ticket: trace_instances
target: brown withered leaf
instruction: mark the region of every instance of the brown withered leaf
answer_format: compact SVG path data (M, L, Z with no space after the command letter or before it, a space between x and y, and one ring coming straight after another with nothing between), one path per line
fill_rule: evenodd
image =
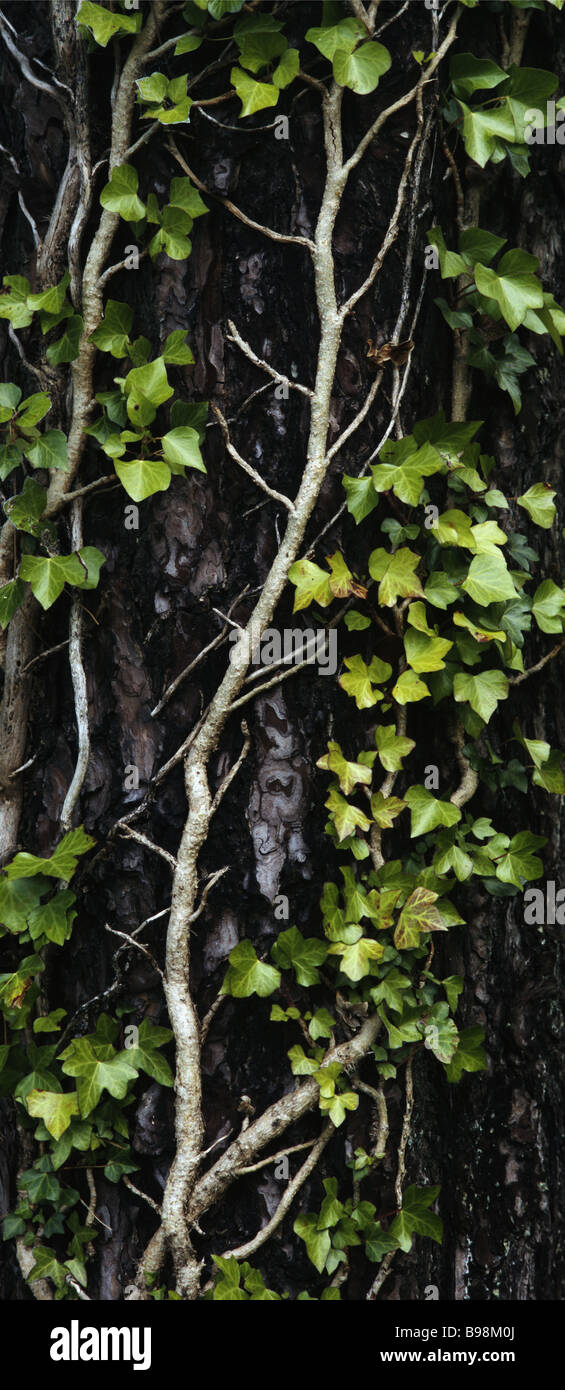
M396 367L404 365L407 361L414 347L414 340L410 338L398 344L388 342L379 347L374 346L372 339L368 339L368 348L366 356L376 368L390 360Z

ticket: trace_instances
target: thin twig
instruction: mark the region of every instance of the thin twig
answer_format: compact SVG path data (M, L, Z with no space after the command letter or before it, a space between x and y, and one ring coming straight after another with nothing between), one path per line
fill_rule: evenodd
M266 226L251 219L231 202L231 200L210 190L198 177L188 165L179 150L173 138L169 137L168 146L171 153L185 173L204 195L217 200L239 220L252 229L279 243L300 245L305 247L313 254L315 249L314 244L309 238L280 233Z
M258 1249L265 1244L282 1222L297 1193L316 1166L323 1151L335 1131L335 1127L330 1119L325 1125L319 1137L306 1160L295 1176L288 1184L273 1216L252 1239L243 1245L225 1252L224 1258L246 1259Z
M161 1207L155 1200L136 1186L126 1174L122 1179L125 1187L127 1188L143 1201L159 1216L161 1215Z
M563 649L565 645L565 638L557 644L543 657L533 666L515 676L507 677L509 685L516 686L522 683L532 675L537 673Z
M219 422L226 449L232 458L270 498L282 504L290 513L294 513L295 509L293 502L285 495L270 487L261 476L239 453L231 441L227 422L219 408L215 403L211 401L211 407Z
M165 860L174 873L177 866L177 861L174 855L173 855L160 846L156 844L150 839L142 833L132 829L129 825L125 825L120 829L120 834L131 837L143 846L159 856Z
M105 923L105 930L114 935L119 937L147 957L156 971L164 982L164 973L149 950L141 943L135 940L133 936L114 928L110 927L109 924Z
M290 389L294 389L312 399L313 393L310 388L289 378L284 374L274 369L268 362L258 357L249 344L242 338L233 322L228 320L229 335L227 335L228 341L234 342L253 364L260 368L273 378L276 382L284 384Z
M218 881L230 870L231 866L226 865L212 873L206 882L198 908L192 913L188 919L188 923L192 925L200 916L206 904L208 894Z
M242 764L248 754L250 746L250 736L248 726L245 720L242 720L241 729L244 736L244 742L240 753L236 761L227 774L217 791L212 802L211 815L214 815L233 780L237 775Z
M71 829L74 810L80 796L88 768L90 753L90 741L87 685L82 653L83 631L83 606L79 593L73 598L71 610L69 634L69 662L73 687L78 746L75 768L71 782L66 794L61 814L61 825L65 833ZM82 500L74 501L72 512L71 532L73 550L78 551L83 544L82 523Z

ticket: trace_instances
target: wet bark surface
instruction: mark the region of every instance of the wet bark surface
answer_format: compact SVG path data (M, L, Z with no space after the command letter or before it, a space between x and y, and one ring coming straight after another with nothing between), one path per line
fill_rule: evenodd
M207 430L207 477L174 478L169 491L142 504L139 529L128 529L124 493L114 485L85 503L85 540L107 556L98 590L88 594L85 647L92 749L79 820L97 840L97 850L77 876L79 914L72 942L47 960L46 987L52 1005L74 1012L113 984L116 943L104 926L128 932L170 900L169 866L111 828L152 789L152 779L195 723L222 675L229 652L226 642L187 678L155 719L151 713L171 682L223 628L222 615L247 585L234 617L244 623L277 549L284 518L227 457L217 425ZM565 1292L563 1188L564 1039L563 928L524 926L521 896L507 901L464 890L458 900L468 926L453 929L437 951L443 973L465 974L461 1021L485 1025L489 1071L452 1086L427 1052L415 1059L415 1115L406 1157L409 1182L441 1184L442 1248L423 1241L396 1257L381 1298L420 1301L431 1284L443 1299L560 1299ZM292 497L301 478L309 407L303 397L277 400L271 390L246 401L266 380L226 338L228 317L262 358L311 386L318 334L310 262L304 251L267 242L210 199L210 213L194 225L192 258L179 264L164 257L113 278L111 296L135 304L134 329L159 349L170 330L186 327L197 365L170 373L182 399L216 399L230 422L234 443L271 485ZM230 950L246 935L262 957L277 934L276 895L289 897L289 925L321 935L319 899L324 881L339 878L336 856L325 830L325 779L314 766L334 736L349 756L371 743L372 726L333 681L306 669L246 707L252 750L216 816L200 861L204 873L229 865L193 932L192 990L202 1017L219 991ZM277 141L265 111L234 133L197 114L178 138L179 148L208 186L274 228L311 235L325 170L317 94L286 95L290 139ZM293 1041L286 1027L269 1025L270 1000L226 1000L212 1023L203 1052L206 1146L238 1131L247 1101L257 1114L293 1084L286 1053ZM4 160L0 193L2 272L28 274L33 243L17 199L22 190L42 231L66 160L60 115L48 97L30 88L5 52L1 54L6 146L15 153L21 177ZM476 374L469 416L486 420L486 440L515 496L542 476L562 494L563 366L554 349L538 338L528 343L538 365L525 380L522 413ZM66 650L34 667L20 846L46 855L58 840L62 805L75 763L75 719ZM534 171L525 184L504 165L483 175L480 224L539 256L544 285L563 304L565 151L559 145L537 152ZM351 180L335 234L339 296L362 280L390 217L413 115L398 113ZM403 240L349 321L337 369L332 406L333 437L351 419L370 383L366 338L388 341L397 316ZM131 1192L97 1179L99 1228L94 1297L119 1301L154 1225L153 1215ZM449 403L453 338L433 304L440 277L422 302L411 379L400 413L403 430ZM244 1242L274 1213L282 1188L269 1167L238 1182L202 1222L201 1251L223 1251ZM134 1180L159 1201L173 1153L172 1094L140 1079L136 1092L133 1148L142 1168ZM476 807L511 834L528 827L547 835L546 879L563 881L562 812L558 800L509 788L492 796L482 790ZM389 422L390 374L365 424L332 463L307 537L311 542L342 503L341 475L357 473ZM521 720L529 735L565 748L562 664L557 661L520 689ZM294 1210L256 1261L270 1287L291 1292L323 1288L292 1229ZM414 305L422 276L426 229L438 222L453 233L455 201L438 140L430 144L411 293ZM123 1022L167 1022L158 975L145 957L129 952L119 960L119 998L130 1007ZM153 791L140 829L175 854L187 810L179 765ZM565 46L557 18L533 13L524 62L565 74ZM418 778L427 762L439 762L443 795L455 785L452 749L435 714L418 711ZM49 5L18 2L6 7L26 52L50 62ZM377 539L343 516L316 549L317 561L340 547L360 574ZM423 7L393 27L389 37L399 93L411 48L430 46ZM0 1103L0 1209L13 1206L17 1160L13 1105ZM161 142L152 141L135 157L143 193L164 192L179 170ZM112 76L109 55L94 54L90 112L99 158L107 145L107 97ZM350 1182L337 1136L301 1194L300 1210L319 1209L322 1175ZM66 640L70 600L63 598L47 616L35 612L41 653ZM383 1214L394 1208L395 1146L381 1169L362 1189ZM213 792L241 749L240 717L233 715L211 764ZM351 148L379 107L375 96L345 102L345 142ZM3 1247L0 1294L4 1299L30 1299L10 1249ZM3 378L35 389L0 321ZM497 52L496 21L467 17L470 50ZM345 1299L362 1299L376 1271L353 1250ZM544 575L560 581L564 546L559 526L544 536ZM357 650L387 658L387 642L371 634L340 635L340 657ZM366 1097L348 1123L348 1153L365 1141L374 1117ZM514 713L511 698L491 736L507 757ZM162 965L166 917L145 932L144 942ZM317 5L289 6L291 29L319 22ZM80 476L85 483L98 476L101 453L90 441ZM286 1136L290 1145L315 1136L319 1124L312 1114ZM399 1137L403 1099L400 1085L391 1089L392 1138ZM119 364L104 356L97 389L108 389ZM288 591L277 612L278 625L294 626ZM233 105L211 109L216 119L232 125ZM94 1026L95 1011L82 1010L75 1031ZM115 237L114 260L128 241L127 228ZM10 943L3 939L3 971L11 967Z

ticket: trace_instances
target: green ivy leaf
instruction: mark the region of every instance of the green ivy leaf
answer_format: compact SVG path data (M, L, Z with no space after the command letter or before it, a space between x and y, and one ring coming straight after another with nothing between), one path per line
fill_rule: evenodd
M320 1274L324 1271L328 1255L331 1249L331 1238L327 1229L318 1230L318 1218L314 1213L299 1215L295 1220L293 1226L294 1233L305 1242L308 1257Z
M345 659L345 664L348 669L349 674L342 675L339 680L340 686L350 695L354 698L358 709L370 708L383 698L383 692L376 688L374 683L380 680L387 680L392 673L392 667L378 658L373 657L368 667L360 655Z
M328 753L319 759L316 764L319 768L334 773L338 778L341 791L347 796L354 788L358 784L370 785L372 776L370 768L358 762L350 762L344 757L340 745L334 741L329 741L328 746Z
M79 347L84 325L82 317L76 313L65 319L65 329L61 338L47 348L46 356L48 362L52 367L72 362L79 356ZM59 463L51 466L61 467L66 465ZM58 430L52 433L60 433Z
M25 450L26 456L34 468L55 469L67 469L68 465L67 452L67 440L65 434L60 429L53 429L45 432L32 446L28 446Z
M78 1114L78 1097L75 1093L63 1094L35 1089L28 1093L26 1100L26 1107L30 1115L42 1119L49 1133L57 1141L69 1126L73 1115Z
M251 77L239 67L232 67L230 75L230 80L242 104L238 117L243 118L256 112L277 105L279 89L271 83L260 82Z
M317 48L320 53L332 62L338 51L348 54L352 53L360 39L366 36L366 31L356 18L342 19L337 25L309 28L306 32L306 40Z
M375 735L375 740L378 751L379 758L384 768L389 772L403 770L403 759L416 747L415 740L402 736L398 736L394 725L382 725L377 727Z
M543 307L543 290L540 281L534 273L539 264L537 258L519 249L506 252L495 271L478 263L475 267L475 281L479 292L497 303L505 320L513 331L522 323L529 308Z
M421 557L409 549L404 547L391 554L380 547L371 553L369 560L369 571L372 578L379 582L378 601L381 606L392 607L398 597L424 597L420 581L415 572Z
M544 633L554 633L563 631L563 616L562 611L565 604L565 591L550 580L545 580L538 587L534 596L532 611L538 626Z
M87 852L95 845L96 841L80 827L67 833L49 858L43 858L24 852L18 853L10 863L4 866L4 872L9 879L27 878L42 874L68 881L72 878L77 867L78 857Z
M82 0L76 18L77 23L90 29L94 39L99 46L106 47L109 41L117 35L136 32L141 28L142 16L140 12L129 15L119 12L111 12L104 5L96 3L92 0Z
M477 1026L466 1029L460 1033L458 1046L452 1059L446 1067L446 1075L449 1082L459 1082L464 1071L471 1072L487 1070L487 1062L483 1046L484 1032L482 1028Z
M496 877L503 882L512 884L521 889L523 880L528 881L540 878L543 872L543 864L541 859L531 851L547 843L546 838L525 831L519 833L512 838L506 850L497 862L496 869Z
M556 494L549 484L539 482L530 487L526 493L517 498L518 505L527 511L532 521L543 529L549 529L552 525L556 515L556 509L553 500Z
M142 1070L160 1085L165 1086L173 1086L174 1078L168 1063L159 1050L170 1041L174 1033L169 1029L155 1026L145 1018L139 1026L137 1033L137 1042L135 1047L127 1049L127 1055L132 1066L137 1070Z
M425 682L421 680L413 670L405 670L399 677L392 689L392 696L402 707L408 703L415 702L430 696L430 691Z
M0 588L0 626L5 629L16 611L24 600L26 591L24 583L18 578L7 583Z
M192 218L181 208L168 205L163 208L160 228L152 239L149 245L149 254L153 258L163 250L172 260L179 261L186 259L191 254L192 244L188 235L192 227Z
M8 275L3 277L3 288L0 294L0 318L9 319L14 329L26 327L32 322L33 313L28 304L31 288L28 278L17 275Z
M296 927L292 927L279 935L272 948L271 954L276 964L283 970L294 969L298 985L309 987L319 983L319 973L317 967L325 962L329 950L325 943L314 938L305 939Z
M206 473L206 469L201 455L198 432L190 427L184 426L170 430L161 440L164 457L172 469L189 467Z
M76 1078L77 1090L81 1117L86 1118L96 1107L105 1089L117 1099L124 1100L129 1084L137 1078L138 1071L127 1059L127 1054L115 1052L111 1044L93 1043L90 1038L81 1037L74 1040L60 1055L63 1073Z
M33 941L38 941L42 936L60 946L71 937L73 923L77 914L72 909L75 902L75 896L69 889L55 894L47 903L35 907L28 915L28 924L30 935Z
M352 982L357 983L371 972L372 962L383 959L384 945L369 938L361 936L358 940L347 944L343 942L334 942L328 949L328 954L341 956L340 969Z
M435 798L430 791L421 786L413 786L404 793L404 798L411 810L411 837L425 834L439 826L444 826L448 827L458 822L461 818L461 812L459 808L451 803Z
M182 209L193 220L207 213L209 209L188 177L173 178L170 185L169 200L169 206Z
M173 330L168 336L162 350L162 357L164 362L176 365L185 365L194 363L194 357L192 352L186 341L186 330Z
M391 65L391 55L383 45L373 40L363 44L353 52L348 52L338 47L333 60L333 74L339 85L346 87L360 95L365 95L375 90L381 77L387 72Z
M518 593L503 556L497 551L476 555L471 562L467 576L463 582L462 587L477 604L484 607L505 599L514 599Z
M450 64L450 76L452 88L456 97L472 95L475 91L495 88L507 79L507 73L490 59L480 59L469 53L461 53L452 58Z
M129 345L129 340L133 319L133 310L125 303L109 299L106 305L103 319L101 323L91 336L90 341L103 351L109 352L114 357L121 358L126 355Z
M427 1237L441 1244L443 1233L443 1224L440 1218L429 1210L439 1195L440 1187L420 1188L411 1184L404 1193L402 1200L402 1208L391 1224L388 1233L391 1239L395 1239L402 1250L409 1251L412 1245L412 1236L416 1234Z
M136 502L140 502L160 491L168 490L171 479L171 469L161 460L139 459L135 460L115 459L114 463L115 471L127 494Z
M394 944L397 950L412 949L420 945L420 934L435 931L446 931L447 929L439 911L435 905L438 899L438 894L418 885L413 891L407 900L400 914L394 933Z
M354 834L357 828L363 832L369 829L371 822L363 812L345 800L334 787L330 792L325 804L330 811L340 842Z
M120 216L128 222L138 222L144 217L146 209L144 204L137 195L139 179L137 171L134 166L124 164L113 169L109 183L104 187L100 196L100 201L103 208Z
M324 608L332 602L334 596L330 587L330 577L327 572L317 565L305 558L294 563L290 569L288 577L291 583L295 585L296 591L293 612L300 611L315 602Z
M229 966L220 993L229 994L237 998L246 998L254 994L265 997L271 994L279 987L281 978L279 970L258 960L254 947L249 939L244 939L229 954Z
M454 680L454 698L457 703L468 701L474 711L487 723L494 713L499 702L508 696L508 680L501 671L482 671L474 676L463 673L456 673Z
M347 508L358 524L377 507L379 499L375 492L372 478L357 478L344 475L342 480L347 500Z

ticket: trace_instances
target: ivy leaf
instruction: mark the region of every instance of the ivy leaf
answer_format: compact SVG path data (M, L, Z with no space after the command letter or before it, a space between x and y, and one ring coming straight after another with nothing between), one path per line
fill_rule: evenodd
M39 1279L51 1279L58 1290L62 1289L66 1282L66 1273L64 1268L58 1261L54 1252L47 1247L38 1245L33 1248L35 1264L26 1278L26 1282L32 1283ZM92 8L100 8L93 5Z
M504 599L515 599L517 592L515 585L502 554L498 551L476 555L471 562L467 576L463 582L462 587L477 604L484 607Z
M93 1043L90 1038L81 1037L73 1041L60 1055L63 1073L76 1078L77 1090L81 1117L86 1118L96 1107L104 1090L108 1091L115 1099L123 1100L130 1082L136 1079L138 1071L127 1059L127 1054L115 1052L111 1044L103 1044Z
M165 1086L173 1086L174 1078L168 1063L162 1056L159 1049L170 1041L173 1035L170 1029L157 1027L144 1018L138 1029L136 1046L127 1050L127 1054L133 1067L137 1070L142 1070L160 1085Z
M16 528L36 537L40 528L38 524L43 514L47 499L46 489L42 487L29 477L25 479L23 490L21 494L17 494L5 504L5 511L11 522Z
M370 708L383 698L383 692L375 688L374 682L378 680L387 680L392 673L392 667L378 658L373 657L368 667L360 655L345 659L345 664L348 669L349 674L342 675L339 680L339 685L354 698L358 709Z
M324 608L333 601L333 596L330 586L330 576L317 565L305 558L294 563L289 571L289 581L296 586L296 592L293 612L297 612L315 602Z
M411 949L420 946L420 934L426 932L448 930L435 904L438 898L438 894L422 887L416 887L405 904L400 914L394 933L394 944L397 950Z
M424 1025L424 1045L440 1062L447 1064L451 1061L459 1043L459 1034L455 1023L448 1015L448 1003L441 1003L435 1007L432 1017Z
M229 994L237 998L246 998L254 994L266 997L279 987L281 978L278 969L259 961L251 941L244 939L229 954L229 966L220 993Z
M50 1014L40 1016L35 1019L33 1025L33 1031L35 1034L47 1032L56 1032L60 1031L62 1019L66 1016L66 1010L62 1008L50 1011Z
M537 258L519 249L515 249L506 253L500 262L496 271L478 264L475 267L475 282L480 293L487 297L496 301L506 321L513 331L522 323L529 308L543 307L543 290L540 281L534 273L539 263Z
M3 630L7 627L13 615L23 601L26 592L24 582L19 578L7 583L0 588L0 625Z
M416 745L414 740L403 736L398 736L393 725L382 725L377 727L375 738L380 761L385 769L389 772L403 770L403 758L409 755Z
M119 12L115 13L108 10L104 5L96 3L92 0L82 0L81 4L76 17L78 23L90 29L95 41L99 46L106 47L108 41L117 35L125 33L135 33L141 28L142 20L141 13L129 15Z
M83 584L85 572L76 553L71 556L46 558L24 554L20 563L19 576L30 583L34 595L45 611L56 601L67 582L79 586Z
M194 363L194 357L192 352L186 341L186 330L173 330L168 336L162 350L162 357L164 362L176 365L185 365Z
M315 46L321 54L332 62L337 52L351 53L361 38L365 36L366 30L356 19L352 18L342 19L337 25L309 28L305 36L307 41Z
M466 1029L460 1033L458 1046L452 1059L446 1067L446 1075L449 1082L459 1082L464 1071L475 1072L487 1069L487 1062L483 1046L484 1038L484 1030L479 1026Z
M188 177L173 178L170 185L169 200L169 205L183 210L193 220L203 215L209 211L199 192Z
M294 1221L293 1230L305 1243L308 1256L319 1273L323 1273L328 1255L331 1249L331 1238L328 1229L318 1230L318 1218L314 1213L299 1215Z
M298 74L300 66L300 57L298 49L288 47L282 56L280 62L274 70L272 75L272 79L274 86L280 89L284 89L293 81Z
M14 329L28 326L32 322L33 313L28 304L31 288L28 278L17 275L8 275L3 277L3 288L0 294L0 318L9 319Z
M378 601L381 606L392 607L398 597L408 597L423 598L424 596L420 581L415 572L421 558L408 548L404 547L391 554L380 547L371 553L369 560L369 571L372 578L379 582Z
M139 198L137 193L139 180L137 171L134 166L124 164L113 169L109 183L104 187L100 196L100 201L103 208L120 216L128 222L137 222L142 220L146 211L144 203Z
M531 851L547 843L545 837L532 834L527 831L519 833L512 838L506 850L498 861L496 867L496 877L503 882L512 884L521 889L523 880L530 881L541 877L543 870L542 860Z
M506 80L508 74L490 59L479 59L470 53L461 53L452 58L450 64L450 75L451 83L455 96L469 96L478 90L491 89L496 87Z
M127 398L127 411L130 421L135 425L143 426L152 422L159 406L169 399L173 393L173 388L169 385L165 364L161 356L139 368L132 368L125 378L124 391Z
M73 1115L78 1114L79 1108L77 1095L73 1093L58 1093L35 1089L28 1093L26 1100L26 1107L30 1115L42 1119L49 1133L57 1141L69 1126Z
M405 807L405 802L399 798L391 796L384 796L380 791L371 796L371 809L374 819L379 827L383 829L392 828L394 821Z
M404 793L404 798L411 810L411 837L425 834L439 826L444 826L448 827L458 822L461 818L461 810L453 804L436 798L426 788L419 786L413 786Z
M341 790L347 796L358 783L370 785L372 776L370 768L357 762L350 762L344 757L340 745L334 741L329 741L328 746L328 753L319 759L316 764L319 768L334 773L338 778Z
M370 828L371 822L363 812L345 800L335 788L330 790L325 806L329 809L340 841L355 833L357 828L364 832Z
M358 524L377 507L379 499L375 492L372 478L358 478L344 475L342 480L347 500L347 508Z
M410 506L417 506L424 484L424 477L432 475L444 470L445 466L437 449L430 442L425 442L421 448L415 450L408 440L402 440L401 445L406 446L393 454L392 458L399 457L399 462L385 462L374 466L372 470L375 491L381 493L392 489L398 498Z
M415 702L430 696L430 692L425 682L421 680L413 670L405 670L399 677L392 689L392 696L399 704L404 706L408 703Z
M434 571L427 580L424 591L425 597L431 604L444 610L458 598L458 591L443 571Z
M75 896L69 889L55 894L47 903L37 906L28 915L28 925L31 938L35 941L44 936L56 944L61 945L71 936L73 923L77 914L72 909L75 902Z
M67 440L65 435L59 428L45 431L32 446L25 449L26 456L34 468L54 469L67 469L68 465L67 452Z
M242 67L255 74L270 63L272 59L284 53L287 46L286 38L280 32L282 24L271 15L254 15L238 22L234 30L234 36L240 50L239 60Z
M554 633L563 631L562 610L565 604L565 591L550 580L545 580L538 587L534 596L532 611L540 630L546 633Z
M82 317L76 313L66 319L64 332L61 338L47 348L46 357L50 365L55 366L73 362L79 356L79 347L84 325ZM60 463L52 466L67 466Z
M443 278L455 278L467 271L467 265L462 256L447 249L442 229L438 226L434 226L427 232L428 242L437 249L441 276Z
M30 308L54 316L58 315L62 309L66 298L66 290L70 282L70 275L67 270L58 284L38 293L28 295L28 304Z
M243 118L256 112L277 105L280 90L271 83L265 83L257 81L239 67L232 67L230 75L230 80L242 104L238 117Z
M38 392L23 400L17 411L16 418L16 424L19 431L25 431L29 430L44 418L51 408L51 399L45 392Z
M168 490L171 480L171 469L161 460L134 460L114 459L115 471L127 494L136 502L140 502L160 491Z
M294 969L298 985L309 987L319 983L319 973L317 967L325 962L329 950L325 943L314 938L305 939L295 926L279 935L271 950L272 958L282 970Z
M508 680L501 671L485 671L473 676L460 672L455 675L453 693L456 702L468 701L474 711L487 723L494 713L499 702L508 696Z
M440 1218L429 1210L439 1195L440 1186L422 1188L412 1185L407 1188L402 1197L402 1208L391 1224L388 1234L391 1239L395 1239L402 1250L409 1251L412 1245L412 1236L416 1234L428 1237L441 1245L443 1234L443 1224Z
M104 317L101 323L89 339L99 348L117 358L125 357L129 344L129 335L131 330L133 318L133 310L125 303L109 299L106 305Z
M467 155L483 168L496 152L499 141L504 140L511 142L515 141L515 127L512 113L507 105L484 110L480 109L472 109L459 99L459 103L463 116L463 138Z
M181 468L188 467L196 469L205 473L206 469L201 455L198 431L190 427L184 426L171 430L162 437L162 447L164 456L171 467L177 466Z
M76 870L79 856L89 851L97 842L80 827L67 833L60 842L53 854L48 858L39 857L26 852L20 852L5 866L3 871L9 879L27 878L42 874L69 882Z
M152 239L149 245L149 254L153 258L163 250L172 260L180 261L185 259L191 254L192 244L188 235L192 228L192 220L189 215L180 208L168 205L163 208L160 228Z
M357 983L371 972L371 962L382 959L384 952L384 945L369 938L361 936L358 940L349 944L342 942L334 942L328 949L328 954L341 956L340 969L352 982Z
M391 65L391 55L383 45L374 40L363 44L353 52L348 52L341 48L336 50L333 62L333 72L336 82L360 95L365 95L375 90L381 77L387 72Z
M453 645L451 641L435 636L429 637L423 632L408 629L405 634L404 643L407 660L412 670L418 673L442 670L445 666L443 658Z
M556 510L553 500L556 494L549 484L541 482L535 484L528 489L526 493L517 498L518 505L527 511L532 521L543 529L549 529L552 525L556 515Z

